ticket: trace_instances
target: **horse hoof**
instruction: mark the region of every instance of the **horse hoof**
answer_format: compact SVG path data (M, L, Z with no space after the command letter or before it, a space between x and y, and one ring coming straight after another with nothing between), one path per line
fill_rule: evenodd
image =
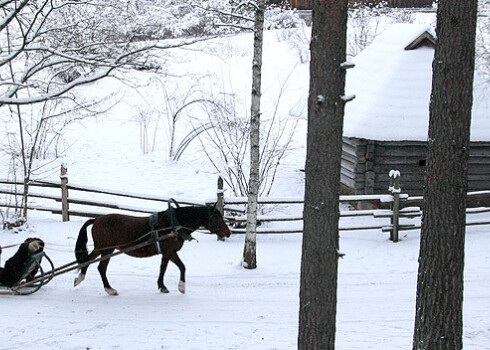
M180 293L185 294L185 282L181 281L179 281L178 288L179 292L182 292Z
M162 293L169 293L169 290L165 287L161 287L163 288L159 288L159 291Z
M112 296L117 296L118 294L117 290L116 290L112 288L104 288L107 293Z
M74 283L74 287L76 287L78 285L84 280L85 276L86 275L80 274L75 278Z

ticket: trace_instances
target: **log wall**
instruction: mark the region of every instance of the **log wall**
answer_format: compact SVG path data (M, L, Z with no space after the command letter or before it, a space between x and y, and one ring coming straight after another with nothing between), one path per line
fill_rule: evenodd
M347 193L358 194L377 194L384 193L389 186L389 170L398 169L402 175L400 186L403 192L412 195L421 195L423 191L426 159L427 154L426 143L419 141L377 141L354 138L344 138L342 158L341 181ZM490 183L490 142L472 142L470 148L468 191L476 191L489 189Z

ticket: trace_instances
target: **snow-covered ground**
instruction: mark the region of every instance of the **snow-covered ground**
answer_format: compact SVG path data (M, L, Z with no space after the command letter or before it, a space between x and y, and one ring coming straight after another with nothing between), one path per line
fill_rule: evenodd
M39 349L274 349L295 349L298 326L298 306L301 234L265 236L258 236L258 269L249 271L240 267L244 236L235 236L224 242L217 242L214 236L196 234L197 242L186 243L180 254L187 268L187 291L184 296L177 291L178 269L171 264L165 277L170 294L160 294L156 286L159 264L158 257L139 259L123 256L112 258L108 271L108 278L121 295L114 297L105 294L96 267L89 268L86 280L76 288L72 286L75 272L59 276L35 294L25 297L3 295L0 299L2 331L0 335L0 349L23 349L27 347ZM341 250L347 254L339 264L337 334L337 349L368 349L389 350L410 348L414 321L416 278L419 234L415 231L409 233L397 244L388 241L386 236L374 231L341 233ZM490 343L490 300L488 292L490 277L489 226L471 228L467 231L464 312L464 349L487 350ZM57 266L73 260L73 245L82 221L61 223L51 219L34 220L29 231L16 235L2 233L2 244L18 242L29 236L39 236L47 242L46 250Z
M178 269L170 263L166 277L166 284L171 294L159 294L156 283L160 261L157 257L142 259L120 256L111 260L107 276L120 296L110 297L104 291L96 267L90 267L85 282L73 288L75 272L61 275L30 297L0 296L1 318L0 349L22 349L29 347L40 349L279 349L295 349L298 328L299 278L302 238L301 234L258 236L258 269L248 271L240 266L244 236L238 235L219 243L215 237L197 233L198 242L186 243L180 255L187 268L187 291L184 296L177 291ZM40 178L55 180L59 179L59 163L67 163L70 183L117 190L202 201L215 198L217 173L199 150L199 143L192 144L179 163L167 160L168 142L163 120L152 119L150 127L159 126L155 151L142 155L140 147L140 126L135 119L142 110L160 114L163 92L156 78L140 72L126 79L142 83L137 92L114 80L109 79L79 91L86 95L104 96L117 90L120 103L104 115L73 124L66 130L66 152L54 162L47 161ZM408 231L396 245L388 240L387 234L372 230L341 233L341 250L346 253L339 266L337 349L410 349L413 331L419 231ZM251 35L225 38L211 42L205 51L178 49L166 63L169 71L178 72L173 83L186 92L199 70L214 78L201 85L202 92L232 91L246 107L250 89ZM277 33L266 33L264 65L264 116L274 110L277 99L281 93L280 114L304 117L308 80L308 63L301 63L300 47L290 44L305 34ZM490 278L490 226L467 228L464 321L464 348L472 350L490 349L490 295L488 289ZM22 242L26 237L35 236L45 239L47 252L57 267L74 260L74 244L83 220L75 217L69 223L60 223L60 217L31 211L28 230L15 234L10 231L0 231L0 245ZM302 197L304 187L303 174L305 147L305 122L300 120L294 141L294 151L283 161L271 195L283 197ZM7 177L10 159L3 155L0 159L0 178ZM189 132L184 121L177 131L178 138ZM7 248L2 254L2 264L14 252ZM299 205L287 208L289 215L301 212ZM170 80L165 80L168 95L175 91ZM165 210L167 205L155 205L154 210ZM104 197L85 194L85 198ZM169 102L178 104L177 98Z

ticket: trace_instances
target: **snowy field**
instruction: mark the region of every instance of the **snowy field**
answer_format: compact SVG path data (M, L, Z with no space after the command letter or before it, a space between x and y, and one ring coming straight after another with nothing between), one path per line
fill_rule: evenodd
M32 296L1 296L0 303L2 314L2 331L0 335L0 349L187 349L279 349L295 349L298 326L299 285L301 235L258 236L258 269L250 271L239 267L243 246L243 236L235 236L224 242L217 242L214 236L196 234L197 242L186 243L180 254L187 268L187 291L184 296L177 291L178 269L170 263L166 278L169 294L158 293L156 286L159 264L159 258L137 259L125 256L114 257L109 265L108 278L121 295L113 298L104 292L97 269L91 267L84 282L75 289L72 285L76 273L69 273L58 277ZM396 244L388 241L386 236L374 231L341 233L341 248L346 254L339 266L337 349L376 349L381 350L410 349L413 329L419 233L414 230ZM488 227L470 228L467 232L464 313L464 349L487 350L490 343L490 300L488 292L490 277L490 236ZM2 244L18 242L28 236L37 235L47 242L46 250L57 266L73 260L73 247L81 222L60 223L53 220L34 220L29 232L16 235L2 234Z
M178 269L170 264L165 278L170 294L159 294L156 283L160 262L158 257L143 259L119 256L112 259L108 269L108 278L120 295L114 298L106 294L96 268L90 267L85 282L73 288L74 272L59 276L32 296L0 296L1 319L0 349L154 349L279 350L296 349L298 322L301 234L259 236L257 250L258 269L249 271L240 266L244 237L238 234L223 242L216 241L216 237L197 233L198 242L187 242L179 254L187 268L186 295L177 291ZM114 93L113 100L119 103L106 113L69 126L65 131L65 152L57 159L46 158L36 179L59 180L59 164L67 163L70 183L109 189L202 201L216 198L217 172L199 149L199 142L193 143L178 162L168 160L168 131L163 120L156 117L164 108L163 93L172 94L176 85L185 93L196 80L200 82L197 98L203 93L233 92L238 106L248 113L247 101L250 94L251 34L235 38L224 38L206 43L206 50L180 49L172 52L161 78L141 71L125 77L125 84L111 78L80 90L81 95L102 97ZM348 350L360 349L394 350L411 348L415 309L415 295L419 237L419 231L404 232L398 244L390 243L386 234L372 231L341 232L341 250L346 253L339 266L337 348ZM278 113L299 118L291 153L281 163L271 195L283 197L302 197L304 185L303 172L306 135L304 122L308 80L308 64L301 61L301 51L308 47L305 33L266 33L264 60L264 120L271 114L280 98ZM464 326L464 348L468 350L490 349L490 226L468 227L466 243ZM57 266L74 261L74 244L83 220L75 217L68 223L60 223L60 217L30 212L28 230L15 234L9 230L0 232L1 246L22 242L26 237L37 236L46 241L46 251ZM155 149L147 154L141 152L141 125L137 118L144 110L155 117L149 121L151 141L156 140ZM10 170L10 158L2 154L0 158L0 178L5 178ZM184 120L177 128L177 142L189 131L189 120ZM175 109L184 101L174 96L167 101ZM13 252L10 248L2 253L2 265ZM290 207L288 214L298 213L302 208ZM164 210L167 206L160 204L151 209ZM167 71L177 72L174 76L163 77ZM43 204L38 198L31 204Z

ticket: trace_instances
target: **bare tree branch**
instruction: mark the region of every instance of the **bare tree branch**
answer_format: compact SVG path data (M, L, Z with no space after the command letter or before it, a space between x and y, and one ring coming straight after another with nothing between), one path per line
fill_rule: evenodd
M5 8L5 6L9 4L14 3L15 7L9 12L7 14L0 22L0 32L6 28L16 17L22 10L27 4L30 0L23 0L18 4L17 5L17 1L11 0L5 0L0 3L0 8Z
M43 69L61 62L74 62L95 65L98 67L106 67L91 75L86 77L81 77L65 85L54 91L31 97L20 98L13 97L20 89L30 87L23 84L17 84L9 91L4 96L0 96L0 106L5 105L23 105L43 102L61 96L76 87L94 82L110 75L113 70L128 64L127 59L137 54L151 50L157 49L161 50L181 47L205 40L209 40L211 38L200 38L181 41L174 44L163 44L157 43L143 46L140 48L127 52L112 60L104 63L81 59L46 49L45 50L53 54L59 55L65 59L64 61L52 62L51 64L42 66L35 70L29 71L29 73L35 73ZM28 77L25 77L21 80L26 81Z

